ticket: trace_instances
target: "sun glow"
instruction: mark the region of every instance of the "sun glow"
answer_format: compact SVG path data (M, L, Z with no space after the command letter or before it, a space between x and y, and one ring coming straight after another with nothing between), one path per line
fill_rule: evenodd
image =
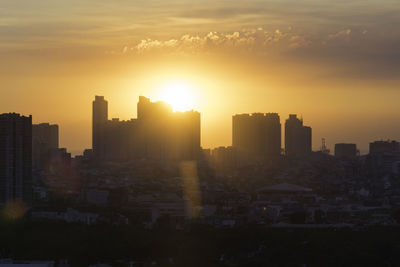
M159 99L166 102L172 106L175 111L185 111L190 110L195 108L196 100L194 89L189 85L185 83L179 82L173 82L164 85L160 90L159 96L160 95Z

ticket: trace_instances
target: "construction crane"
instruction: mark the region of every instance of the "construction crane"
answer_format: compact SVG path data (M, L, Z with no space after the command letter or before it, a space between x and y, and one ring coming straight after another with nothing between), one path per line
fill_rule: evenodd
M326 142L325 138L322 138L322 144L320 148L320 151L325 154L329 154L330 152L331 151L327 148L326 143Z

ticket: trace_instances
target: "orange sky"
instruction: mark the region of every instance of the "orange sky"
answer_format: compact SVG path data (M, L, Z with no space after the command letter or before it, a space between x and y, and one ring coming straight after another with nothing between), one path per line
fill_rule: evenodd
M397 1L378 0L342 1L291 0L275 1L200 1L176 0L154 1L117 1L94 0L65 2L45 0L3 0L0 9L0 112L16 112L33 115L34 122L48 122L60 124L60 144L76 154L91 146L91 102L95 95L104 95L109 100L110 116L125 119L136 117L136 102L140 94L159 99L159 88L172 81L182 81L192 87L197 98L193 107L202 113L202 146L209 147L231 144L231 115L238 113L261 112L279 112L282 125L289 113L302 114L305 124L313 127L313 147L318 150L323 136L332 150L335 142L356 142L365 153L369 142L378 139L400 139L400 112L398 108L400 80L400 34L397 28L400 22L400 6Z

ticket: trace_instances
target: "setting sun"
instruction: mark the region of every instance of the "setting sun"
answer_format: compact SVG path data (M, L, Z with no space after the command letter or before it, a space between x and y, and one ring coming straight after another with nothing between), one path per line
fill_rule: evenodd
M190 110L195 108L196 100L195 93L193 87L185 83L181 82L172 82L168 83L161 87L159 94L160 95L159 99L168 103L173 107L174 111L185 111Z
M99 266L207 267L248 266L400 266L400 0L202 0L198 1L186 0L0 0L0 266L52 267Z

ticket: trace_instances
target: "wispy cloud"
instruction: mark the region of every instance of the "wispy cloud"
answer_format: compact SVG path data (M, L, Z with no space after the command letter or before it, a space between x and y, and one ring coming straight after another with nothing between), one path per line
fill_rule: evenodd
M195 3L190 0L138 0L134 1L124 0L97 0L57 2L50 0L2 0L0 11L0 54L7 57L9 62L25 54L38 58L63 57L67 60L81 58L85 55L89 58L101 58L104 54L123 55L148 55L161 53L172 54L195 54L208 53L251 56L275 56L287 62L301 59L304 64L320 63L334 65L352 64L354 69L368 69L368 74L381 73L384 68L387 73L394 73L398 70L400 37L398 29L400 7L397 0L366 0L344 1L312 0L297 1L293 0L258 0L238 1L199 0Z
M306 36L302 36L289 31L283 32L277 28L275 31L266 31L261 27L257 27L259 28L224 33L213 31L203 34L193 35L189 34L185 34L178 38L165 40L149 39L143 39L138 43L124 49L125 52L132 51L141 54L148 52L160 51L164 52L181 53L196 53L204 51L226 50L230 51L263 52L269 47L280 45L282 49L294 49L303 46L307 46L311 44L311 40L308 40Z
M333 34L329 34L328 37L328 39L334 39L345 38L349 37L351 33L351 29L346 29L344 30L343 30Z

